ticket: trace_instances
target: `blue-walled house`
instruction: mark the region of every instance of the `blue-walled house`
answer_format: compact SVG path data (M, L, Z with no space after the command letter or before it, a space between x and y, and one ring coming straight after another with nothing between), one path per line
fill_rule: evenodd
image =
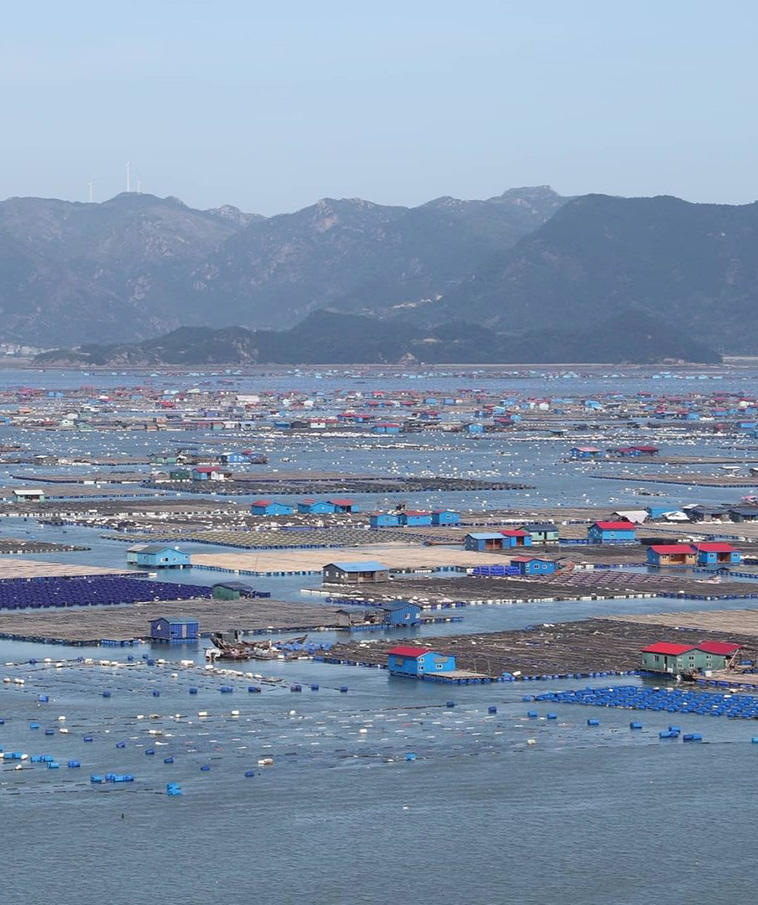
M466 535L464 542L465 549L469 551L483 552L494 551L501 551L504 547L505 539L501 533L497 532L474 532Z
M400 525L400 520L399 513L391 513L375 512L370 514L369 519L370 528L374 529L386 527L396 527Z
M413 510L404 510L399 515L401 526L432 526L432 512Z
M421 621L422 608L417 604L403 600L397 600L379 605L384 612L383 623L388 626L395 627L406 625L413 626L418 626Z
M150 638L154 641L174 642L195 641L199 638L199 622L197 618L187 617L175 617L165 618L161 617L150 621Z
M532 538L530 533L522 529L504 529L499 532L503 538L503 549L518 547L522 547L531 546L532 542Z
M632 522L617 521L613 522L607 521L597 521L587 529L587 539L590 544L635 543L637 539L635 531L635 526Z
M585 446L581 447L575 447L571 449L570 454L572 459L592 459L596 458L601 454L601 450L596 447Z
M436 526L455 526L460 524L460 513L450 510L434 510L432 513L432 524Z
M190 566L190 555L171 546L158 544L141 544L130 547L127 551L127 563L141 567L160 568L182 568Z
M297 503L297 512L305 514L334 514L334 508L331 504L323 500L319 501L310 499L305 500Z
M691 544L697 552L697 564L703 566L727 566L740 564L742 560L742 554L728 543L720 542L703 542Z
M291 515L294 511L293 506L275 501L269 500L256 500L251 505L251 514L257 516L268 516Z
M410 646L398 646L388 651L388 669L391 675L418 678L428 675L456 671L456 657L443 655L426 648Z
M556 563L550 560L543 559L536 557L522 556L518 556L511 559L511 564L517 567L519 574L524 576L543 575L553 574L556 570Z

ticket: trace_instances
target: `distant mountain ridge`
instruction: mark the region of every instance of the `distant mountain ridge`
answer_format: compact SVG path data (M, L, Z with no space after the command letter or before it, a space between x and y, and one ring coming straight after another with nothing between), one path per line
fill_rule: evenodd
M535 329L518 333L503 333L462 321L424 330L406 322L326 311L315 311L299 324L285 331L251 331L238 327L219 328L184 327L158 338L130 344L86 345L76 350L57 350L36 356L36 366L132 367L276 364L398 363L404 361L431 363L487 363L571 362L652 363L679 360L716 364L721 357L711 348L638 311L631 310L611 319L575 333L552 329Z
M434 314L440 322L465 312L466 318L496 329L526 329L537 323L547 323L559 328L580 330L634 307L726 353L755 354L758 347L758 203L739 206L689 203L667 195L653 198L622 198L600 195L588 195L569 200L550 220L503 252L446 295Z
M598 195L563 198L546 186L514 189L480 202L442 197L413 208L381 205L358 199L324 199L295 213L264 217L225 206L207 211L193 210L176 199L127 192L101 204L79 204L46 199L13 198L0 203L0 339L53 347L148 341L180 327L241 327L255 333L256 355L291 361L270 330L298 345L297 325L320 310L365 317L362 328L384 338L383 350L355 342L352 354L393 358L395 347L415 356L423 342L423 360L492 361L499 353L504 361L562 357L582 361L656 360L687 357L709 361L714 354L754 354L758 344L758 203L739 206L689 203L673 197L626 198ZM612 324L627 334L611 337ZM639 342L638 350L628 347L631 336Z
M176 199L127 192L100 204L71 203L52 199L12 198L0 203L0 338L46 345L143 339L182 325L292 326L312 310L338 303L347 310L381 310L394 304L436 298L461 282L493 253L512 246L521 237L546 221L565 201L548 187L512 190L487 201L459 201L445 197L416 208L390 207L359 200L323 200L303 211L266 218L227 206L207 211L194 210Z

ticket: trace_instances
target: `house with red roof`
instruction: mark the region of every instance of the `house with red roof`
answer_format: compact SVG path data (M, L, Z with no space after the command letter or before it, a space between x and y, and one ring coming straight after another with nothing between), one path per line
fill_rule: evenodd
M647 552L647 561L648 565L663 566L681 565L690 566L694 566L697 562L697 550L691 544L656 544L648 547Z
M455 671L456 667L456 661L454 656L449 656L438 653L428 648L412 646L400 645L388 650L388 668L391 675L404 677L421 678L425 676Z
M676 675L687 674L702 674L709 671L725 669L742 647L738 644L706 640L696 644L676 643L661 641L648 646L642 650L642 668L650 672Z
M697 564L703 566L709 567L716 566L728 566L741 563L742 559L742 554L728 543L722 542L699 542L692 545L695 549L697 553Z
M596 521L587 530L587 539L589 544L628 544L637 542L634 523L627 521Z

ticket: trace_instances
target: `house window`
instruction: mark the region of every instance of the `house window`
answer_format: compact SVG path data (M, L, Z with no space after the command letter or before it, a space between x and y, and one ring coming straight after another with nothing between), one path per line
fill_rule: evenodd
M436 669L442 669L444 665L442 662L438 662L436 665Z
M654 656L654 660L657 664L658 663L660 659L658 655L656 655Z

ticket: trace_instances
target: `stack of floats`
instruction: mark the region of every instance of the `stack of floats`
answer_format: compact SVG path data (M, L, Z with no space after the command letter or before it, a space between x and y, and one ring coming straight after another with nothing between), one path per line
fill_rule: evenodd
M590 688L560 692L552 692L536 695L533 700L561 703L685 714L695 714L707 716L724 716L734 719L758 719L758 695L703 692L673 688L647 688L627 685L614 687Z
M180 600L211 597L211 590L207 587L146 580L116 575L61 578L10 579L0 580L0 610L52 608L129 604L154 600Z

